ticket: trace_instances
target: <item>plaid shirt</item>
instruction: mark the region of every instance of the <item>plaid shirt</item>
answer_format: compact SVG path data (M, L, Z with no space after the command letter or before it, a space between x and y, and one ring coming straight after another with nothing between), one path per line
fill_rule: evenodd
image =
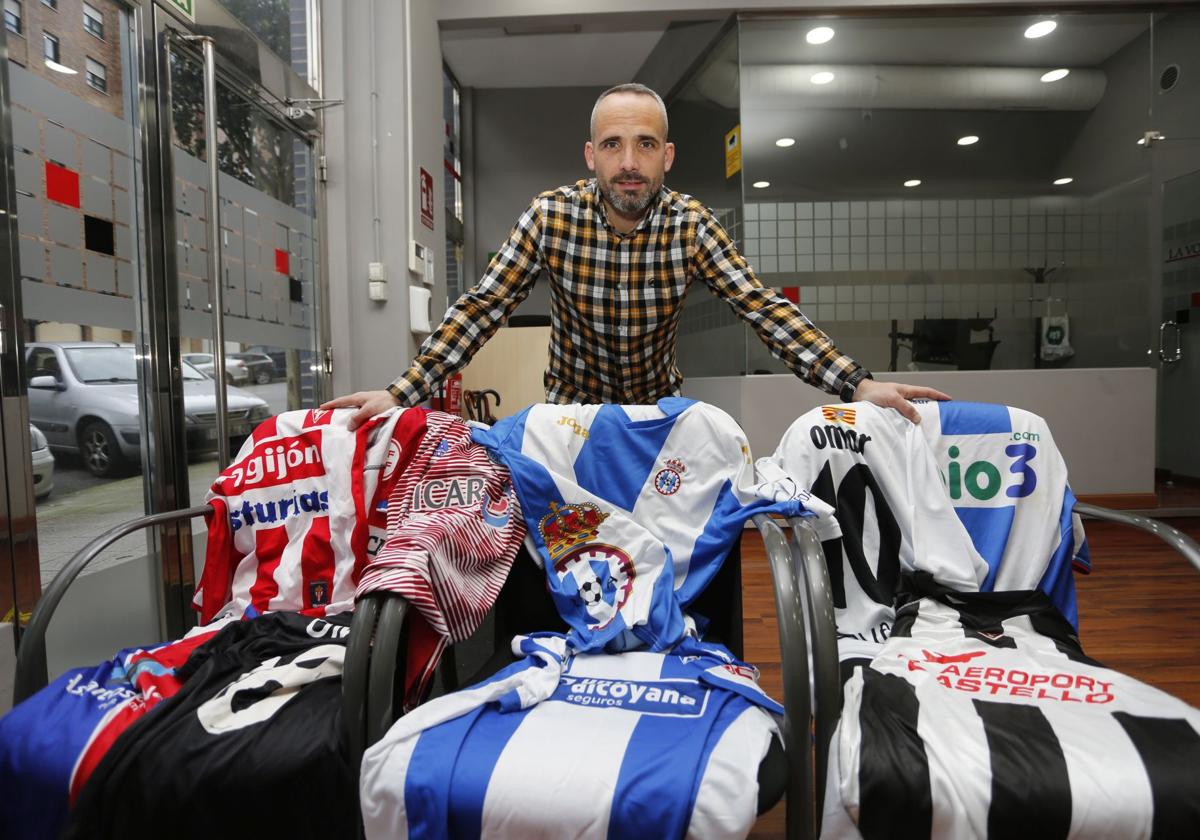
M548 402L641 404L679 393L682 377L676 363L676 337L686 291L696 278L729 303L737 315L751 326L772 352L806 382L836 394L860 365L844 355L793 303L761 284L710 211L694 198L664 188L633 231L623 236L609 226L594 178L540 194L525 211L478 283L450 306L441 325L424 341L411 367L387 388L405 405L412 406L429 397L438 382L465 365L530 291L539 272L547 272L551 283L552 327L548 365L544 378Z

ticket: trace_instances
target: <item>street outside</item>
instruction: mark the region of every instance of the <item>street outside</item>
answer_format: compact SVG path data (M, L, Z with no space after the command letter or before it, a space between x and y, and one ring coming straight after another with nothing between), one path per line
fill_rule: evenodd
M71 556L97 535L122 522L140 517L145 513L142 475L140 469L121 478L109 479L94 477L84 466L76 454L55 453L54 489L48 498L37 503L38 547L43 587L64 566ZM190 505L201 504L217 472L216 453L198 453L190 457L188 467ZM124 538L110 548L88 567L87 573L91 573L146 554L146 539L144 531ZM287 410L287 382L278 381L263 385L238 386L266 401L274 415Z

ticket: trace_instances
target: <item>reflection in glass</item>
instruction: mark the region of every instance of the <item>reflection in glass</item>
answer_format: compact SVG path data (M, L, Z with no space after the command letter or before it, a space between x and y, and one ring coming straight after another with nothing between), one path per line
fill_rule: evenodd
M927 18L745 19L740 22L740 107L747 187L746 191L744 253L765 283L785 290L843 350L874 370L1145 365L1151 268L1148 229L1154 197L1151 167L1134 142L1146 131L1196 121L1187 98L1147 89L1159 66L1192 60L1197 22L1184 15L1119 14L1068 14L1028 32L1040 20L1020 15ZM746 369L786 370L746 331ZM816 43L805 37L819 24L836 30L836 37Z

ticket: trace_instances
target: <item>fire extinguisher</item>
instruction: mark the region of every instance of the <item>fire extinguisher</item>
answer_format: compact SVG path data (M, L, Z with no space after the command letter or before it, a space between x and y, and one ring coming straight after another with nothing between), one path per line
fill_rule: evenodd
M434 408L451 414L460 415L462 406L462 375L457 373L444 380L437 397L434 401Z

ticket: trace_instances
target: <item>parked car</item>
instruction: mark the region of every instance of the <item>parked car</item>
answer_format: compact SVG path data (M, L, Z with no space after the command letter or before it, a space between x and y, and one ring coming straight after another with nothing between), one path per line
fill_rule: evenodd
M275 364L273 359L264 353L246 352L229 353L226 358L240 361L248 369L250 378L255 384L264 385L270 383L275 376Z
M244 363L227 355L225 359L225 367L226 373L225 380L227 384L244 384L250 381L250 372ZM203 373L215 379L215 359L212 353L189 353L182 355L182 359L195 367Z
M42 500L48 497L52 492L54 483L54 470L55 462L45 437L37 427L30 423L31 451L34 495L37 500Z
M287 349L268 345L253 345L243 352L264 355L271 359L274 365L274 377L280 379L286 379L288 375L287 360ZM301 377L310 376L315 359L314 353L310 350L297 350L297 359L299 366L298 372Z
M26 359L30 418L54 450L79 453L89 471L98 476L112 476L140 459L140 411L135 354L133 346L106 342L37 342L26 345ZM216 448L217 435L214 381L185 361L182 368L186 442L190 451L209 451ZM233 440L248 435L256 423L271 415L267 402L254 395L232 387L227 388L228 433Z

